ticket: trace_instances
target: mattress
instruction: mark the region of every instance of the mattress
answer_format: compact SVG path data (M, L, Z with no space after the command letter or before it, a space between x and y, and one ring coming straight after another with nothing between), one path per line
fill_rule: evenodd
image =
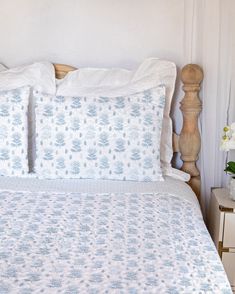
M195 196L189 187L183 182L167 178L165 182L143 183L108 181L68 180L49 180L0 178L0 293L65 293L69 294L84 293L232 293L222 265L212 241L207 231Z

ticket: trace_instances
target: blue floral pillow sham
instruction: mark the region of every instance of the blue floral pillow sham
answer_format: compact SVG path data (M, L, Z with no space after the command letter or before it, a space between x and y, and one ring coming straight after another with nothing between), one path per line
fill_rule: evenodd
M165 100L165 86L160 86L128 96L110 97L103 96L85 97L81 96L73 97L56 96L35 92L36 101L36 158L35 171L39 178L78 178L124 180L145 181L155 181L163 179L160 164L160 143L162 123Z
M0 176L23 176L28 174L28 124L27 120L28 106L29 97L30 91L30 87L26 86L15 89L6 91L0 91Z

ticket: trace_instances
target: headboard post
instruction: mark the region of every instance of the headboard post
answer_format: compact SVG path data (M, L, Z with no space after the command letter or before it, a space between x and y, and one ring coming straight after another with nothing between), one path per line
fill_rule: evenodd
M191 175L191 178L189 184L192 188L198 197L200 197L200 173L196 165L196 162L200 151L201 139L198 127L198 118L200 113L202 109L202 104L199 98L200 84L203 78L203 71L198 65L194 64L188 64L182 69L181 74L181 79L183 83L183 88L185 95L181 102L180 108L182 112L183 116L183 126L181 132L179 136L179 149L181 154L181 158L183 162L181 169Z

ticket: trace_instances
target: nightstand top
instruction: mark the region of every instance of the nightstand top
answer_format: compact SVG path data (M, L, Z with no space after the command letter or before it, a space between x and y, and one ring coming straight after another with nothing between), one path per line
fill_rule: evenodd
M229 212L235 212L235 201L230 198L229 196L229 192L227 188L212 188L212 192L214 195L219 205L219 207L220 211Z

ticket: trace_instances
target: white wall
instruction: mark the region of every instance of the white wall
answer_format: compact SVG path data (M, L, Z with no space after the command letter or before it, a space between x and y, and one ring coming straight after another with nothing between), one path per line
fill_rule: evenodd
M152 56L174 61L179 68L190 61L191 47L191 41L185 41L191 39L191 28L192 4L194 0L37 0L0 0L0 34L1 38L0 53L0 62L9 67L17 66L39 60L46 60L56 63L64 63L79 67L89 66L96 67L121 67L134 68L146 57ZM180 132L182 121L179 111L174 115L178 122L176 131ZM176 107L183 94L178 88L175 95L175 101ZM190 22L188 28L185 27L185 22Z
M192 6L193 0L42 0L38 1L30 0L0 0L0 34L1 38L0 53L0 62L9 67L16 66L39 60L46 60L56 63L64 63L79 67L89 66L98 67L121 67L134 68L146 57L153 56L174 61L179 68L189 62L190 44L186 39L190 39L191 27L185 28L185 20L191 24ZM181 115L178 111L175 115L178 122L177 131L181 129ZM176 106L182 93L177 89L175 96Z
M178 0L60 0L41 0L37 1L27 0L0 0L0 34L1 38L0 55L0 61L11 67L36 60L45 59L55 62L65 63L77 66L120 66L133 67L148 56L155 56L176 61L180 66L183 62L184 30L182 13L184 9L184 0Z

